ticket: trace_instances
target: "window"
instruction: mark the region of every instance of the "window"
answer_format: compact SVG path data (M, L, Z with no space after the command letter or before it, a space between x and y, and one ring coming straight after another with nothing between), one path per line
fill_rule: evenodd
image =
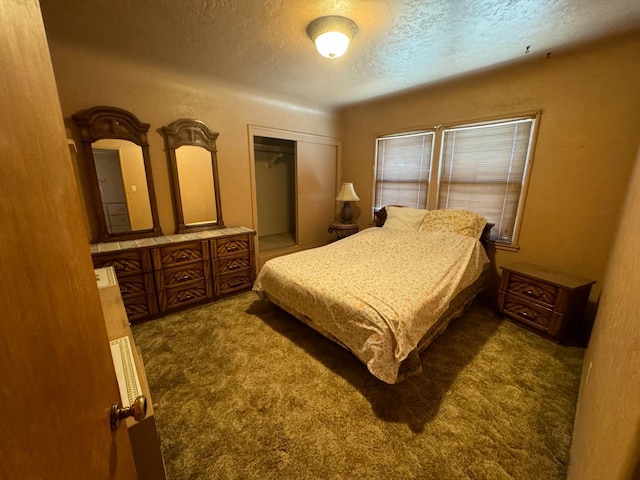
M385 205L396 204L419 208L466 209L482 213L493 226L490 237L498 244L515 245L523 205L534 136L537 124L538 113L524 116L481 123L452 125L416 134L386 136L377 138L376 181L374 206L376 210ZM427 176L430 170L433 174L430 181L421 179L425 171ZM422 152L418 147L418 138L422 139ZM419 162L429 162L426 166Z
M399 205L417 208L426 208L428 191L430 166L432 162L433 147L435 132L418 132L377 138L374 209L377 210L386 205Z

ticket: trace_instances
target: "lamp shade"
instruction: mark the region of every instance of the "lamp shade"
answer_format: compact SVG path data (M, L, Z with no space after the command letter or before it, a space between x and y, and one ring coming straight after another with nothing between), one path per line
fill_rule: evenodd
M359 201L360 199L356 193L352 183L343 183L341 188L335 200L342 201Z
M357 25L351 20L345 17L339 16L324 16L314 20L308 25L306 30L308 35L315 44L318 51L323 56L331 59L339 57L345 53L348 48L350 42L355 36L358 30Z

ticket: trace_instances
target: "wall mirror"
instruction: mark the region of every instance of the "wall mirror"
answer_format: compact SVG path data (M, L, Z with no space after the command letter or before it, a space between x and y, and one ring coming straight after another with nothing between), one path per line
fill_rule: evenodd
M131 112L114 107L98 106L77 113L71 117L79 127L84 156L89 165L93 202L100 230L99 241L112 241L157 236L161 234L157 212L147 139L148 124L142 123Z
M216 141L219 133L211 131L207 125L200 121L192 119L179 119L162 128L169 161L171 166L178 233L219 228L224 228L220 198L218 177Z

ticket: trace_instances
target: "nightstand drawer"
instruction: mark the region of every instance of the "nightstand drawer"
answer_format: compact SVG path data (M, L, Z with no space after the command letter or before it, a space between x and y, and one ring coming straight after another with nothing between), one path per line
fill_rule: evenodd
M507 289L509 293L515 293L531 299L537 303L543 303L547 305L551 308L555 301L558 290L556 286L523 276L518 275L514 273L510 275L509 281Z
M580 325L591 287L594 281L523 262L501 267L503 271L498 293L498 310L511 319L556 342L561 342L569 335L579 334L577 330Z
M552 320L552 311L539 305L523 301L519 298L513 295L507 294L504 302L503 313L515 319L528 324L538 329L548 330Z

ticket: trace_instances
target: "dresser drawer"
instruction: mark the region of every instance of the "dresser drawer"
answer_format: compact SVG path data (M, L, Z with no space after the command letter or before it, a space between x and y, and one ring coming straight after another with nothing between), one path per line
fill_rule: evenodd
M159 269L176 266L182 264L207 260L209 259L209 254L206 242L196 241L192 242L186 242L175 245L158 248L154 250L153 260L155 269Z
M129 296L127 299L123 297L123 301L128 319L131 322L142 320L158 313L158 308L155 294L148 295Z
M201 262L188 265L180 266L164 270L162 273L162 287L167 288L174 287L201 281L206 280L207 274L206 276L205 265Z
M538 304L545 304L550 308L553 306L559 289L554 285L542 282L542 281L513 273L510 274L507 289L508 293L515 293L523 296Z
M109 226L114 227L129 227L130 224L128 215L109 215L108 219L109 225Z
M253 267L252 262L252 257L248 253L244 254L216 259L214 265L214 273L216 276L235 272L245 269L249 269Z
M233 292L239 290L252 287L253 277L252 269L248 269L231 274L216 276L215 281L215 295L217 296Z
M549 330L552 320L552 310L536 304L521 300L518 296L507 294L504 302L503 313L510 316L515 319L534 327L545 331Z
M249 235L239 235L237 236L229 237L212 240L212 247L215 253L216 258L244 253L249 253L252 249L252 244L253 238Z
M128 216L128 211L126 203L112 203L104 205L107 215L121 215Z
M154 292L155 290L152 274L148 273L146 274L141 274L126 276L118 281L122 298L125 299L132 296L141 295Z
M168 288L163 292L161 294L161 308L163 311L167 309L178 308L205 300L211 297L210 293L208 294L211 290L210 285L208 289L207 281L203 279L187 286L174 288Z
M150 271L150 264L148 258L148 252L138 251L133 251L129 252L121 252L110 254L95 254L92 256L94 268L100 268L112 266L114 269L119 281L123 275L142 273L146 271Z

